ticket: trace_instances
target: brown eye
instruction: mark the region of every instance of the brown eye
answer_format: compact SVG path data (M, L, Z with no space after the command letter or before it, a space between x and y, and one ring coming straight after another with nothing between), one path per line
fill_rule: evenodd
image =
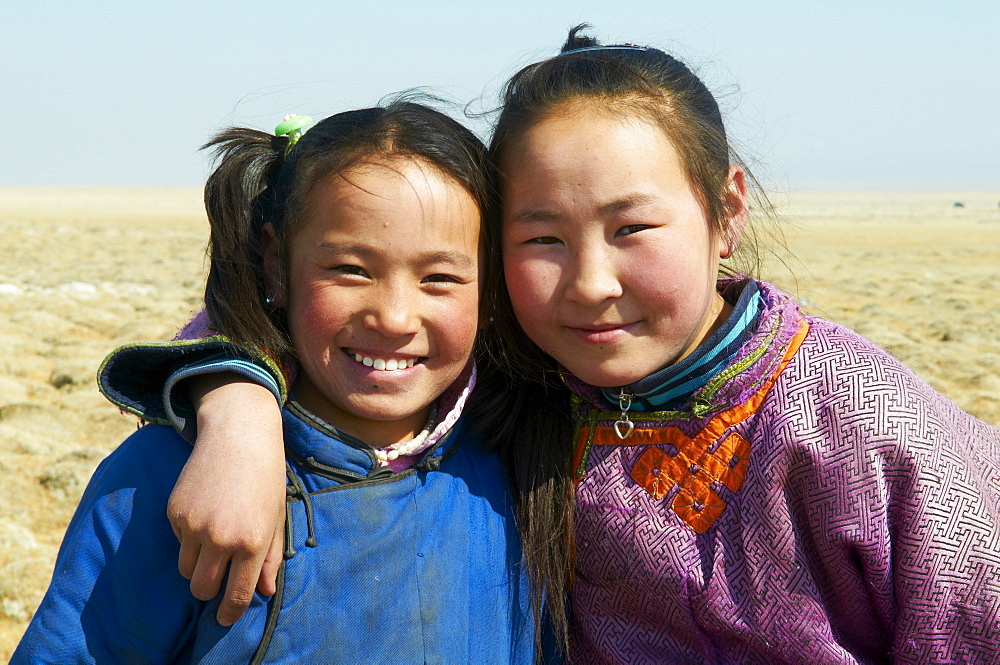
M340 274L362 276L368 276L365 270L359 266L353 265L335 265L329 269Z
M462 280L455 276L444 274L435 274L427 276L423 280L424 283L461 283Z
M542 236L540 237L532 238L527 241L526 240L526 244L530 244L549 245L556 244L560 242L557 238L550 236Z
M627 236L652 227L651 225L639 224L631 224L622 227L615 233L616 237Z

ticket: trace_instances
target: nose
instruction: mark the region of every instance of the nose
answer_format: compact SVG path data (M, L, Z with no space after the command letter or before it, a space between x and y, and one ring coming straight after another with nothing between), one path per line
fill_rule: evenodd
M386 337L398 337L416 334L419 330L420 321L417 312L419 293L401 284L389 284L372 294L373 300L370 304L368 313L364 316L364 324L366 328L376 331Z
M572 265L567 272L567 282L565 286L565 296L569 300L582 305L593 306L601 304L608 299L617 298L622 295L622 287L614 261L607 253L594 248L581 248L571 258Z

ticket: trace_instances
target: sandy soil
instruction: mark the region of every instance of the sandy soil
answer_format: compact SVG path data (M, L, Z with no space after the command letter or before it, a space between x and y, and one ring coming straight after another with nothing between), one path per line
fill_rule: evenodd
M0 660L7 661L45 590L62 534L86 482L98 462L137 426L134 418L123 416L97 393L94 376L102 357L116 346L133 340L169 339L199 306L207 229L198 191L184 189L0 188L0 477ZM770 263L764 273L798 295L809 310L852 327L888 349L967 411L996 425L1000 420L1000 193L908 194L798 194L783 204L781 225L792 253Z

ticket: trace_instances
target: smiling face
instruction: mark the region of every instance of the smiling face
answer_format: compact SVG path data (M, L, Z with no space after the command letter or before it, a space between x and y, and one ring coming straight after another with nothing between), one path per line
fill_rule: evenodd
M422 161L397 157L388 161L374 159L319 181L310 194L303 223L288 245L287 291L275 303L286 308L290 335L301 369L294 388L297 401L324 420L376 447L410 438L424 426L432 402L456 380L470 358L478 325L480 212L474 200L457 181ZM266 236L267 270L273 284L277 282L275 243Z
M595 386L612 387L630 384L690 354L723 320L730 310L715 290L720 257L731 254L730 243L712 231L703 206L690 185L675 148L660 126L639 119L617 117L583 101L567 112L549 115L531 127L507 150L503 163L503 246L504 268L511 301L519 323L534 342L574 375ZM730 237L737 238L746 214L746 193L741 170L732 167L729 188L735 213Z

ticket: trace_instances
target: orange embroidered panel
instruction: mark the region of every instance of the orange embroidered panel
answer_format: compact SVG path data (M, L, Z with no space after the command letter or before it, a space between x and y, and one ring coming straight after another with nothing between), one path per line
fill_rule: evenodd
M697 533L703 533L726 509L726 502L712 487L713 482L719 482L734 492L739 490L745 478L750 450L750 443L737 433L731 433L713 453L708 450L716 440L704 436L704 430L695 438L688 438L676 428L663 428L671 430L678 439L682 438L676 455L671 456L658 447L650 446L640 457L631 471L631 477L654 498L660 501L676 484L680 488L670 505L676 514Z
M625 441L618 437L612 425L594 425L592 436L590 426L581 427L577 457L581 458L588 441L600 446L649 446L633 466L631 477L656 500L664 498L676 484L679 488L670 507L696 534L704 533L727 508L723 497L711 488L716 481L735 493L740 489L746 476L751 448L750 442L731 428L747 419L758 410L768 392L801 343L808 329L804 324L793 339L789 348L773 374L749 400L710 418L696 435L689 437L676 426L636 427ZM657 445L670 444L678 451L675 455L667 454Z

